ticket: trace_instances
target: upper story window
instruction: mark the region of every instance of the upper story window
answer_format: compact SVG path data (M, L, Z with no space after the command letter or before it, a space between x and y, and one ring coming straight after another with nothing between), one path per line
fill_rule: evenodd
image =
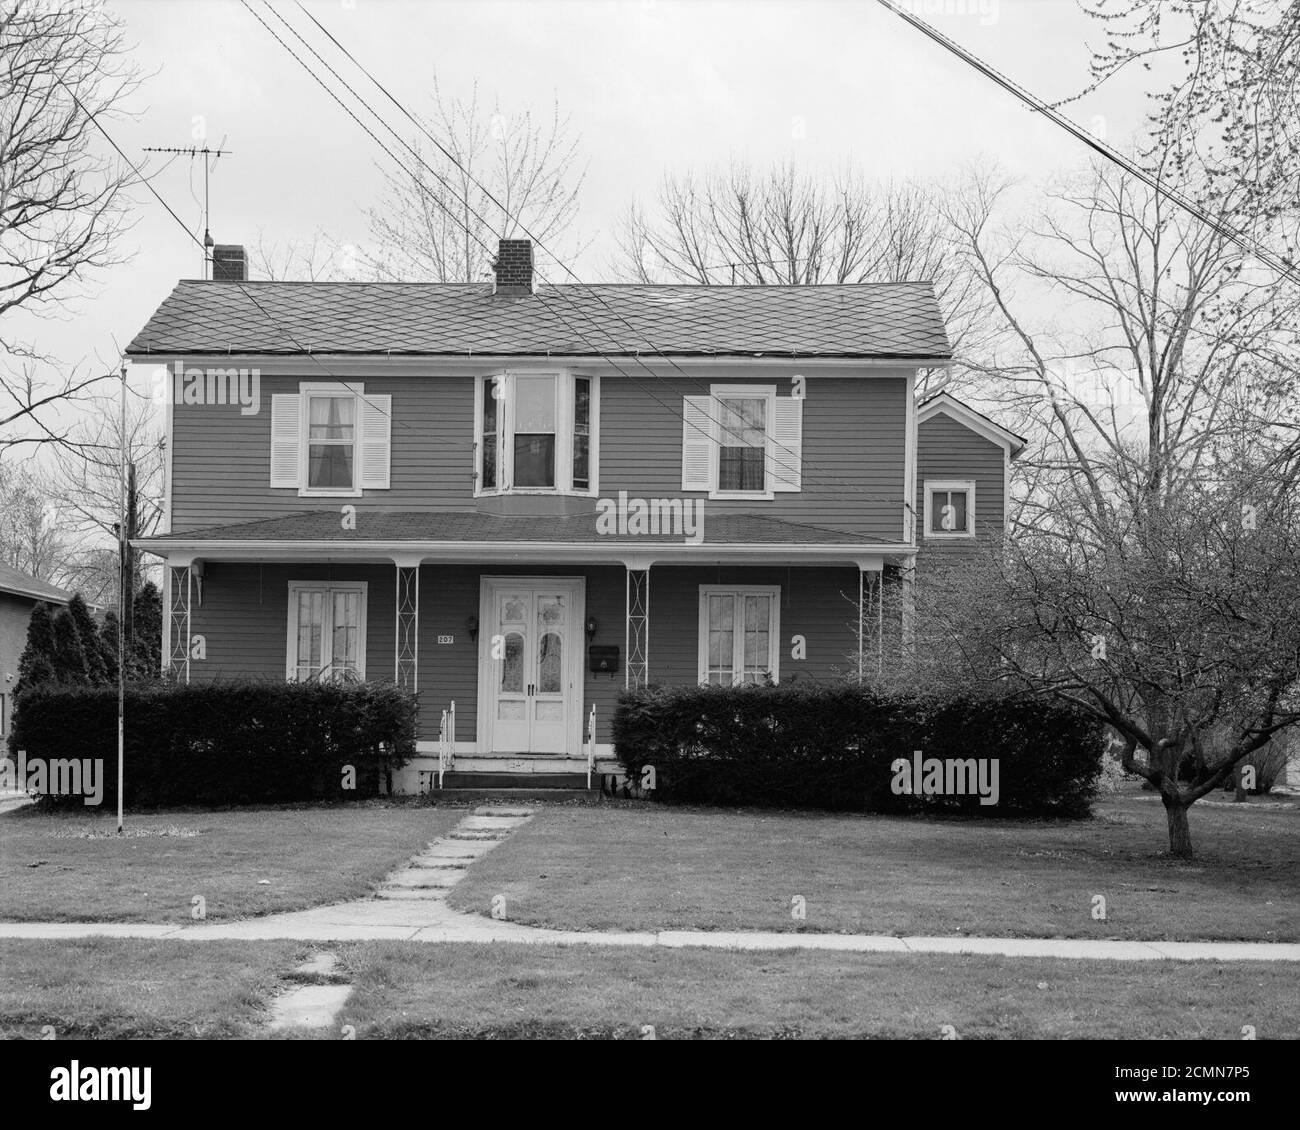
M365 490L390 488L392 397L387 394L368 394L361 382L302 383L296 392L271 396L270 487L296 489L301 496L358 497Z
M596 379L555 372L514 372L482 378L476 392L477 493L593 493L595 474L595 423L598 417Z
M685 396L682 415L683 423L682 484L683 491L706 491L712 499L771 500L777 492L800 492L801 484L803 398L777 395L777 385L712 384L708 396Z
M306 487L310 490L333 491L351 491L355 488L357 471L356 398L352 393L306 393L307 419Z
M975 502L975 483L970 480L926 480L924 486L925 507L924 524L925 538L932 539L970 538L975 536L974 528Z

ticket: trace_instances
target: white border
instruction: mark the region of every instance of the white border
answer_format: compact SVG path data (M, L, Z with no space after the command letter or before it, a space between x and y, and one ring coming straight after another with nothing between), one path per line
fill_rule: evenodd
M360 592L360 619L358 639L359 678L364 680L366 676L367 655L368 593L368 581L298 581L290 580L287 584L288 607L286 649L286 680L293 681L296 675L297 593L304 590L322 590L331 594L337 591ZM327 639L327 633L322 625L322 670L324 670Z
M957 480L925 479L923 493L924 501L922 535L924 540L973 540L976 536L976 485L974 480ZM967 519L968 527L967 531L932 532L929 518L932 511L931 496L934 491L967 491Z
M766 595L772 597L769 631L769 669L774 682L780 683L779 665L781 652L780 635L780 601L781 589L779 585L712 584L699 586L697 658L698 683L707 683L708 653L708 607L707 598L711 595ZM735 629L735 646L743 647L743 617ZM733 685L740 685L734 681L736 674L743 673L743 666L733 672Z

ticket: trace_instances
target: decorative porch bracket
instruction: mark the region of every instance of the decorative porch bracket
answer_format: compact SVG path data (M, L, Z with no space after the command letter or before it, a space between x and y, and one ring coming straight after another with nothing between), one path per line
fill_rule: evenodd
M418 690L419 567L418 563L409 565L399 561L395 563L396 575L395 682L400 686L414 693Z
M649 621L649 578L650 566L648 561L628 560L626 564L626 637L625 688L632 689L644 686L648 683Z
M176 673L181 680L188 684L190 675L192 587L192 573L190 565L168 565L168 590L169 594L167 667L169 671Z

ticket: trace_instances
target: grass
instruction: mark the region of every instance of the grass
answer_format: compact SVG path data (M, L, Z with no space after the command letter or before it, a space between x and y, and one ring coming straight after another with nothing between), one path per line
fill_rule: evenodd
M1293 1006L1295 969L1285 965L1194 963L1136 963L911 955L857 955L809 952L764 954L692 950L639 950L578 947L369 943L350 947L345 959L355 970L356 986L339 1019L356 1026L358 1038L642 1038L647 1024L658 1038L939 1038L946 1024L961 1038L1240 1039L1243 1025L1254 1025L1259 1039L1293 1039L1300 1035L1300 1018Z
M295 942L258 943L218 942L200 944L99 938L55 941L0 940L0 1035L12 1038L98 1039L119 1038L157 1039L242 1037L254 1034L266 1020L266 1002L307 947Z
M494 895L504 895L510 920L566 929L644 929L671 928L790 930L907 935L954 934L1155 940L1295 940L1300 937L1300 805L1199 803L1190 814L1198 859L1187 864L1167 857L1164 813L1158 801L1130 793L1101 801L1094 819L1075 822L933 819L670 808L637 803L589 808L547 808L476 865L448 897L452 907L487 914ZM1092 917L1095 895L1105 897L1106 919ZM804 899L806 920L792 918L793 898Z
M379 802L361 802L347 805L163 812L127 816L125 837L117 837L112 814L46 814L29 807L0 814L0 921L100 921L190 923L195 895L205 900L206 921L220 921L304 908L366 896L372 884L463 816L465 810Z
M1243 1025L1252 1025L1260 1039L1300 1038L1300 1016L1294 1008L1294 967L1253 963L1107 962L962 956L769 953L519 945L449 945L383 942L329 946L356 987L331 1027L318 1032L288 1030L277 1038L336 1038L350 1024L359 1038L644 1038L650 1025L656 1038L802 1038L849 1037L937 1039L950 1024L959 1038L1240 1039ZM201 942L84 939L52 941L0 940L0 1037L185 1039L265 1037L271 997L295 985L294 969L312 947L296 942Z

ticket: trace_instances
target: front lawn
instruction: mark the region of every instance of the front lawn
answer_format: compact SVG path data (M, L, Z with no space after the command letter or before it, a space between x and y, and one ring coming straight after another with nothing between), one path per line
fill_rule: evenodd
M371 943L348 948L343 958L356 973L356 987L338 1020L357 1026L357 1038L643 1038L651 1025L656 1038L839 1037L938 1039L946 1024L961 1038L1241 1039L1243 1025L1253 1025L1259 1039L1293 1039L1300 1035L1300 1016L1293 1007L1295 972L1293 965L1099 961L781 952L765 954L712 951L504 945L422 945L415 943Z
M207 922L293 910L363 897L379 879L465 815L464 809L368 801L344 805L162 812L127 816L124 837L117 837L112 814L42 813L30 807L0 814L0 921L94 921L191 923L195 896L203 898Z
M297 942L216 942L199 944L96 938L58 941L0 940L0 1037L42 1039L155 1039L244 1037L256 1033L267 1019L266 1001L281 985L280 977L291 969L309 947Z
M99 938L55 941L0 940L0 1037L41 1038L338 1038L350 1024L358 1038L644 1038L652 1026L656 1038L795 1038L850 1037L939 1039L948 1024L961 1039L1019 1038L1238 1039L1249 1024L1261 1040L1300 1038L1300 1016L1293 1007L1295 969L1286 963L1125 962L895 954L775 953L502 944L357 943L327 946L356 987L331 1026L322 1031L268 1032L271 999L296 984L294 969L314 947L296 942L190 942Z
M907 935L974 935L1185 940L1199 939L1289 941L1300 939L1300 806L1263 803L1196 805L1190 816L1199 858L1190 864L1167 859L1164 809L1145 793L1104 799L1090 821L966 820L670 808L648 803L546 809L473 868L447 900L454 907L487 915L494 895L504 895L507 915L515 921L567 929L645 929L674 928L792 930ZM1096 895L1105 897L1105 920L1092 917ZM795 898L802 898L807 918L794 919Z

